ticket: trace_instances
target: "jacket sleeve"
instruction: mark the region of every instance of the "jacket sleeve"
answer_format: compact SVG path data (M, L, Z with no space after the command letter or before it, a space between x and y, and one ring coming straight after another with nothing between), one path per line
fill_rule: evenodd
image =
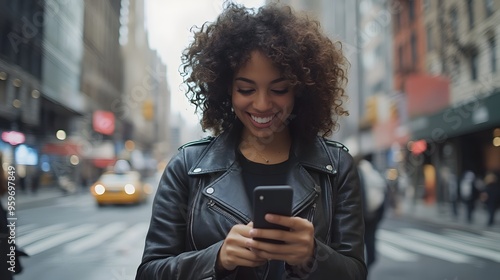
M136 280L180 279L215 279L215 264L218 252L223 241L201 250L191 251L186 250L190 241L187 240L189 201L189 182L185 157L185 150L181 149L179 153L171 159L162 176L154 199L150 227L145 242L145 246L142 261L137 270Z
M348 280L365 280L367 277L367 270L364 259L364 224L361 203L361 196L358 173L351 156L342 149L338 149L338 153L332 156L338 160L337 170L338 169L337 175L333 180L333 184L332 188L336 188L335 194L333 200L334 209L331 232L331 244L328 245L316 239L316 245L314 255L310 262L304 267L287 267L287 271L291 279L312 279L325 280L329 279Z

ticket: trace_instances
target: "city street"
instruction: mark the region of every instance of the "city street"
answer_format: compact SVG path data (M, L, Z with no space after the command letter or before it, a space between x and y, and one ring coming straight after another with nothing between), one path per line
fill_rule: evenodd
M94 280L121 280L134 279L136 270L140 261L150 217L152 197L145 203L140 205L112 206L98 207L89 193L80 193L67 196L49 199L44 201L44 206L37 202L36 207L18 210L18 226L16 236L16 243L24 249L31 257L22 259L24 271L15 277L16 280L42 280L57 279Z
M479 279L483 280L498 279L498 274L500 270L500 233L487 230L475 230L431 223L420 220L406 220L402 218L394 218L389 217L383 223L378 235L377 245L378 253L378 259L371 269L369 276L369 280L473 280Z
M294 185L302 179L313 180L316 199L304 193L303 202L294 199L295 206L317 222L318 227L335 235L330 241L352 240L360 245L361 223L350 223L351 216L361 222L355 211L348 212L355 200L367 218L384 203L388 208L376 235L366 238L376 244L377 258L368 271L368 280L500 280L500 0L471 1L379 0L238 0L185 1L175 0L41 1L0 0L0 204L7 218L0 220L0 280L9 279L18 256L23 269L13 280L134 280L142 255L151 218L152 205L160 177L172 156L182 150L166 174L184 183L188 193L168 198L184 206L183 199L217 211L193 211L192 237L211 233L191 247L208 246L225 237L223 218L215 216L241 204L236 187L226 191L225 182L252 190L251 185ZM359 270L342 261L340 266L325 266L324 277L335 279ZM347 189L358 168L360 191L348 193ZM335 226L321 223L321 215L331 217ZM117 202L138 202L133 205L104 205ZM204 193L211 196L206 204L198 197ZM357 259L362 257L362 250L351 250ZM176 238L175 227L164 235ZM25 251L29 256L20 257L15 248ZM354 160L343 156L346 149ZM180 263L190 259L181 254ZM331 198L328 183L333 184Z
M81 193L68 196L53 198L18 211L17 244L24 248L32 257L22 259L24 267L23 273L17 276L15 280L43 280L64 279L87 280L124 280L133 279L142 254L145 236L150 218L152 197L143 205L98 207L88 193ZM492 230L451 226L446 223L438 224L420 219L398 217L388 214L378 234L379 258L370 271L370 280L456 280L497 279L500 263L500 234L496 229Z

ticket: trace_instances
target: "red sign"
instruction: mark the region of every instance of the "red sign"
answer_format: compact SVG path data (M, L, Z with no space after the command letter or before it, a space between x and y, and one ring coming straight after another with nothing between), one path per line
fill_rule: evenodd
M60 143L46 143L42 148L42 153L63 156L80 155L81 149L81 145L80 145L76 143L66 142L62 142Z
M107 135L112 135L114 131L115 127L115 118L113 113L108 111L95 111L93 115L93 128L96 132Z
M409 117L413 117L425 115L430 115L439 111L447 107L450 102L450 82L448 78L441 76L434 76L414 74L409 76L406 81L405 90L407 94L408 110Z
M25 136L23 133L15 131L6 131L1 133L1 138L3 141L12 145L17 145L21 144L25 142Z
M413 142L413 144L411 146L411 150L412 154L417 155L418 155L426 151L427 148L427 144L425 140L420 140Z

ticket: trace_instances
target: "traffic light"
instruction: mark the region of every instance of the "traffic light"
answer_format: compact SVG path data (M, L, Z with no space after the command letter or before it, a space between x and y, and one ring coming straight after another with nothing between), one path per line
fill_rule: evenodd
M143 115L144 119L148 121L152 121L154 118L154 104L152 100L150 99L143 101Z

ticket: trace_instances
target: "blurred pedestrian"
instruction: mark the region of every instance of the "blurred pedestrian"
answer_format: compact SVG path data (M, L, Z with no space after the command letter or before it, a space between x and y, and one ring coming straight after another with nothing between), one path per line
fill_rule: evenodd
M484 181L484 190L482 194L482 200L486 205L488 213L488 217L487 226L489 227L493 225L495 220L495 214L500 205L500 171L491 171L486 174Z
M442 185L447 194L447 198L451 205L451 210L453 218L457 219L459 214L458 210L459 206L459 192L458 188L457 177L452 170L448 167L444 166L441 170Z
M460 182L460 196L461 200L465 203L466 207L466 219L468 223L473 223L473 215L476 205L478 199L480 195L480 180L476 176L474 172L470 170L466 170Z
M31 181L31 191L33 194L37 194L38 192L39 187L40 183L41 171L37 166L35 166L32 168Z
M363 208L365 228L365 235L364 233L366 252L366 264L368 268L376 261L376 233L383 218L385 210L385 205L388 188L387 182L380 172L376 170L368 160L357 157L355 160L357 163L363 200Z
M215 136L184 145L170 161L163 174L155 197L149 231L146 238L144 254L136 276L137 280L168 279L313 279L317 280L338 279L365 279L367 274L364 257L362 202L358 176L351 156L343 145L326 139L338 124L337 118L346 114L343 105L348 66L341 47L321 31L317 22L302 14L296 14L290 7L269 3L257 9L249 9L231 2L226 2L224 10L218 18L194 31L194 39L183 53L183 74L189 100L202 115L201 128L211 130ZM252 221L252 194L255 186L290 185L294 191L292 217L266 214L267 221L291 229L286 231L254 228ZM264 238L282 241L279 245L255 239Z

